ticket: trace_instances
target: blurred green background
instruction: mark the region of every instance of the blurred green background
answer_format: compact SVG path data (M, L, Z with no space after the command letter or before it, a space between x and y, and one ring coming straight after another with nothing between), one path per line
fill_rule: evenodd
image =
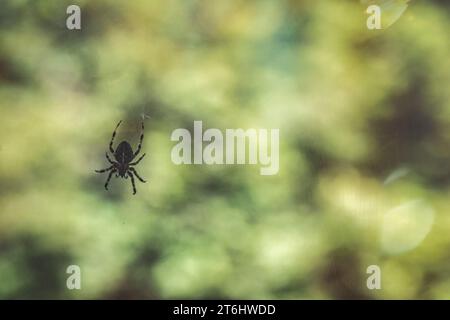
M336 299L450 298L450 70L449 3L444 1L411 1L407 10L388 29L369 31L366 27L368 1L321 0L147 1L60 1L2 0L0 4L0 285L0 298L119 299L213 298ZM170 159L172 131L177 128L192 129L194 120L202 120L205 128L280 128L280 172L274 176L260 176L258 166L175 166ZM117 121L124 119L115 142L127 139L136 147L141 119L145 119L144 159L136 168L148 183L137 182L138 194L132 196L130 181L112 178L109 193L102 188L107 175L94 174L94 169L106 168L105 152ZM81 6L82 30L66 30L66 7L72 3ZM66 268L71 264L80 265L82 290L66 289ZM369 290L366 285L368 265L379 265L382 273L381 290ZM394 11L403 1L380 1Z

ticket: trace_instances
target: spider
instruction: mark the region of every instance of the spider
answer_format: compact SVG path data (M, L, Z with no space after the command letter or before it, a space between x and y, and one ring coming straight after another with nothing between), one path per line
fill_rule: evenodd
M136 151L134 153L131 146L127 141L123 141L122 140L114 152L113 144L116 132L122 121L119 121L113 133L109 146L109 150L113 155L116 161L112 161L107 151L105 154L107 159L111 166L105 169L99 170L94 171L98 173L109 172L109 174L105 184L105 189L108 190L108 185L113 174L116 173L116 177L119 177L127 179L129 175L130 177L133 189L133 195L136 194L136 189L135 185L134 174L141 182L145 183L146 181L139 176L137 172L133 167L139 163L144 157L145 153L135 162L131 162L139 153L141 149L142 142L144 137L144 124L141 125L142 130L139 144Z

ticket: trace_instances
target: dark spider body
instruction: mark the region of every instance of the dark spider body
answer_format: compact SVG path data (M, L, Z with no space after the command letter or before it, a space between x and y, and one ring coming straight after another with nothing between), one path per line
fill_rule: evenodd
M105 184L105 189L108 190L108 185L113 173L116 173L116 177L119 177L127 179L129 175L130 177L133 189L133 194L136 194L136 191L134 177L135 175L141 182L145 183L146 181L141 178L138 174L136 170L133 166L139 163L145 155L145 152L136 162L132 162L139 153L140 151L144 135L144 126L142 122L142 130L138 147L134 153L131 146L127 141L122 141L114 151L113 144L116 133L117 130L122 121L120 121L117 125L112 135L111 141L109 147L110 152L112 153L116 161L112 161L106 151L106 157L109 162L111 166L105 169L99 170L94 171L98 173L101 173L109 171L109 175Z
M122 141L118 146L115 151L114 153L114 157L117 162L117 164L116 168L118 171L119 176L124 177L127 171L128 171L128 167L129 163L133 160L134 156L134 154L131 145L126 141Z

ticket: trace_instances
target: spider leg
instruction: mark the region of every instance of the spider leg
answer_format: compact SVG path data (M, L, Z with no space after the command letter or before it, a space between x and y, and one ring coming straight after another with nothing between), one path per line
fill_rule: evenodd
M107 159L109 163L114 164L114 163L110 158L107 152L105 154Z
M104 185L106 190L108 190L108 185L112 176L113 173L116 172L116 169L115 169L111 171L110 172L106 181L105 185Z
M146 154L144 153L138 160L129 164L131 166L133 166L139 163Z
M136 190L134 178L132 172L128 172L131 179L131 181L133 189L133 195L137 194L136 193Z
M137 156L139 153L141 149L142 142L144 137L144 124L142 121L141 128L141 132L140 141L136 151L134 154L134 156Z
M106 172L112 169L114 166L111 166L105 169L99 170L95 170L96 173L101 173Z
M141 182L146 183L146 181L139 176L137 172L134 168L130 167L129 169L129 173L130 175L134 174Z
M112 135L112 136L109 147L110 152L114 154L113 143L116 133L117 130L122 121L121 119L117 125Z

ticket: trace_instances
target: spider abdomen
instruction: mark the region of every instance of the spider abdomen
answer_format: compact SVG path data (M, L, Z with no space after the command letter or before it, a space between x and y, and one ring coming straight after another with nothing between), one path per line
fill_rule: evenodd
M122 141L118 146L115 151L114 156L117 162L123 164L127 163L126 164L130 163L133 159L134 158L134 154L131 145L126 141Z

